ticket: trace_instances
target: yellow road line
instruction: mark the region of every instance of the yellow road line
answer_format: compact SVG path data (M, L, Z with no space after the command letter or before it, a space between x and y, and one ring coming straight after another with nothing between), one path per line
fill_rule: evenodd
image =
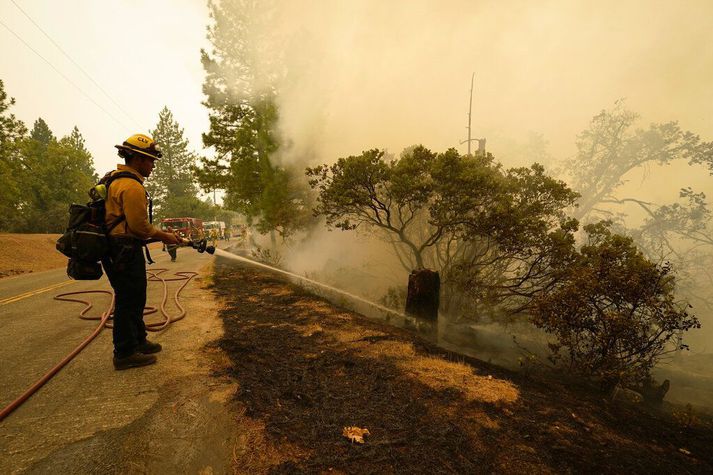
M68 280L42 288L26 292L25 293L10 297L0 300L0 306L18 301L28 297L49 291L75 282L72 280Z

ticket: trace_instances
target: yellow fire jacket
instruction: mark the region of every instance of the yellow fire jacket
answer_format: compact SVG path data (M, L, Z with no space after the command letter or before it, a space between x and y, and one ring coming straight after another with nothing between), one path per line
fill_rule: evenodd
M112 174L123 171L131 172L138 177L141 183L132 179L124 178L113 181L109 187L105 205L106 212L105 221L110 228L115 221L122 216L127 217L110 231L111 236L129 236L144 240L153 237L158 231L149 221L147 208L148 204L145 190L142 184L144 179L135 169L120 163Z

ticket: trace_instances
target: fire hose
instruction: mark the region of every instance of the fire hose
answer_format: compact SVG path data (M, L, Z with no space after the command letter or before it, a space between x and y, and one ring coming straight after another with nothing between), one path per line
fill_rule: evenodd
M85 320L98 320L99 324L92 333L73 350L32 385L22 394L0 411L0 421L4 420L8 415L20 406L45 384L88 345L101 331L104 327L111 328L113 324L109 323L114 311L115 296L112 291L102 290L90 290L84 291L63 293L56 295L54 299L60 301L83 303L86 307L80 312L79 317ZM196 272L174 272L175 278L165 278L160 275L169 269L157 269L147 270L148 282L163 282L163 294L160 309L164 321L158 322L146 323L146 331L157 332L164 330L169 324L185 318L186 312L179 302L180 293L197 274ZM98 317L86 316L87 312L93 308L91 302L75 297L83 294L103 294L111 296L111 302L107 310ZM166 282L185 281L173 295L175 305L181 311L175 316L170 316L165 306L168 299L168 287ZM213 254L216 249L212 246L207 246L207 241L203 239L198 241L183 240L181 247L192 247L201 253L206 252ZM155 307L147 306L144 310L144 316L159 312Z

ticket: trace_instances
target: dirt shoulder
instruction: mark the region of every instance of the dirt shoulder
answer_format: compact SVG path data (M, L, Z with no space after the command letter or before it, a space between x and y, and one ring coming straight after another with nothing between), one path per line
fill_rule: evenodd
M55 244L60 235L56 234L16 234L0 233L0 278L15 275L33 272L38 272L65 266L68 260L55 249Z
M713 428L608 403L602 397L551 381L534 381L474 359L452 354L425 342L405 330L390 327L336 307L268 273L218 259L213 291L222 301L221 317L226 331L219 344L231 359L227 372L239 385L235 398L239 413L237 424L245 430L236 446L234 466L237 473L568 473L710 473L713 469ZM347 426L369 429L364 444L350 442L342 433Z

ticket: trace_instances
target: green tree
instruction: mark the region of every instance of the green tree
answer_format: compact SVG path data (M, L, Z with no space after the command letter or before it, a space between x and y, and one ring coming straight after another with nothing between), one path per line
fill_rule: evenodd
M84 139L77 126L74 126L69 135L62 138L59 142L61 149L66 151L66 156L71 166L68 165L67 168L71 168L77 175L87 177L90 181L90 187L94 185L99 179L95 169L92 155L86 147ZM84 189L82 191L89 191ZM83 177L82 181L85 181Z
M24 139L20 145L21 152L20 156L23 167L22 181L23 189L22 197L18 207L18 216L14 227L14 231L25 232L49 232L46 228L48 224L53 227L46 218L51 209L50 194L61 186L57 183L51 183L47 181L53 178L48 172L52 165L49 152L50 146L55 150L56 140L48 125L42 118L38 118L34 123L33 127L28 137Z
M456 202L447 204L447 211L455 222L455 234L463 241L451 278L483 309L500 307L509 314L518 314L528 310L533 298L549 289L561 279L563 271L573 259L574 247L574 234L578 228L577 220L569 217L565 211L575 203L579 195L567 187L565 183L548 176L541 165L534 164L530 167L513 168L502 172L501 184L492 198L481 197L479 188L467 188L452 192L462 195Z
M199 182L206 192L219 188L225 190L225 206L239 211L255 222L259 230L265 232L278 233L285 238L303 225L309 214L305 196L305 187L294 181L302 176L274 164L273 158L280 145L276 130L278 118L275 82L278 72L279 59L270 45L271 38L261 32L268 31L272 7L253 0L229 0L218 2L209 1L212 22L208 30L208 37L213 46L212 52L202 51L202 61L206 74L203 91L206 96L204 104L209 110L210 131L202 135L204 145L215 149L218 159L201 159L201 165L196 171Z
M399 256L407 271L425 267L424 251L438 240L443 232L443 226L434 226L426 236L417 229L422 220L417 219L426 212L425 208L433 191L428 182L428 164L435 160L436 155L424 147L418 146L402 155L402 160L389 163L385 161L385 152L377 149L367 150L360 155L341 158L333 165L322 165L306 170L310 185L318 191L315 213L324 216L328 225L344 230L353 230L362 225L384 231L387 237L405 251L405 257Z
M45 121L40 117L35 121L33 128L30 133L30 138L34 140L40 144L47 146L56 140L54 135Z
M5 157L11 153L6 147L13 144L13 142L23 137L27 132L25 125L18 119L13 114L9 113L9 109L15 104L15 98L9 98L4 88L4 83L0 78L0 144L2 147L0 150L3 154L0 157Z
M0 79L0 230L7 231L13 227L17 219L18 211L24 190L22 184L23 167L21 162L19 144L27 132L25 125L8 111L15 103L14 98L9 98L4 89L4 83Z
M675 288L670 266L656 264L647 259L629 237L612 233L607 222L585 227L589 241L577 251L574 236L579 224L566 213L580 197L563 182L548 176L541 165L503 170L490 154L462 156L452 149L438 155L419 145L405 150L399 159L386 160L384 151L372 150L307 170L311 185L318 190L316 213L324 216L328 225L347 230L363 226L382 231L401 253L405 265L428 266L443 273L441 292L453 292L464 308L475 313L522 315L555 337L551 356L556 362L566 358L570 370L608 382L642 382L662 355L681 347L680 334L699 325L698 320L681 309L675 298Z
M26 170L23 177L24 192L19 207L18 220L15 225L15 230L22 232L37 232L54 233L61 232L66 225L68 206L74 202L84 202L88 200L87 192L96 182L98 178L94 170L92 157L84 145L84 140L76 126L69 135L57 141L50 129L42 119L38 119L29 137L21 142L21 158Z
M162 150L163 157L156 161L156 166L151 176L146 183L146 187L153 199L157 217L195 216L196 210L203 210L203 202L197 198L197 188L194 183L193 169L197 159L196 154L189 150L189 142L184 136L184 129L180 127L168 108L164 107L160 112L158 122L155 129L150 132L152 136L159 144Z
M63 137L62 141L67 147L85 155L87 157L91 157L91 153L89 151L86 147L86 142L84 138L76 125L72 130L68 136Z
M194 217L206 220L212 220L216 211L215 206L208 202L201 200L195 196L186 195L169 199L160 210L155 220L168 217Z
M359 155L341 158L334 164L307 169L310 185L318 191L315 213L324 216L328 225L347 230L363 226L382 231L381 235L390 243L407 271L427 267L441 272L446 306L456 288L471 295L471 302L502 304L508 298L514 305L512 311L522 311L524 301L545 288L556 275L554 263L563 262L572 245L576 221L567 218L563 210L572 205L578 196L563 183L546 176L541 165L504 171L489 153L462 157L454 148L437 155L421 145L406 149L398 160L385 161L384 151L370 150Z

